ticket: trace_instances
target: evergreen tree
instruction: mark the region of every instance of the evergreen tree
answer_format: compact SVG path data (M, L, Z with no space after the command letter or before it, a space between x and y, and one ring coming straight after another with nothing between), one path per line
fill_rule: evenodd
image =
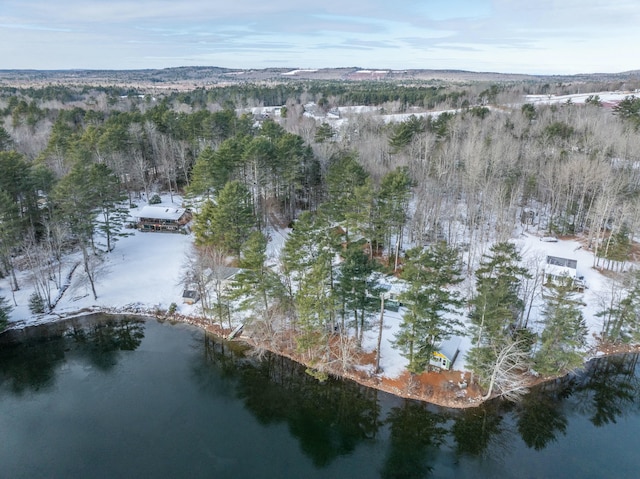
M356 336L358 344L362 343L367 318L380 309L378 299L380 290L373 275L378 268L378 263L367 256L358 245L347 247L339 271L339 276L336 286L336 294L341 298L343 315L343 333L345 312L350 312L353 316Z
M229 251L239 254L241 246L248 237L251 230L255 225L255 220L252 212L251 201L251 196L248 190L238 181L231 181L225 185L223 189L216 194L215 203L207 199L199 214L195 215L194 222L194 230L197 245L217 245Z
M317 143L324 143L324 142L332 139L336 134L334 130L329 123L321 123L316 129L314 137L314 142Z
M15 249L19 246L20 240L21 222L20 222L18 206L6 192L0 189L0 260L6 272L10 275L11 281L11 287L14 291L19 289L13 261Z
M336 158L332 159L328 169L326 179L328 194L327 210L330 218L334 221L345 225L346 233L346 241L349 242L349 225L345 221L345 215L350 211L357 188L363 185L367 179L368 175L364 169L358 162L355 153L344 153Z
M335 302L333 259L340 242L336 240L334 232L324 215L304 212L295 223L282 251L282 265L289 282L289 291L293 301L295 318L294 328L299 331L296 339L298 350L307 354L309 358L314 357L320 348L326 346L328 331L335 329Z
M640 275L637 271L630 274L628 278L630 283L627 287L626 294L614 295L610 304L597 313L596 316L603 318L602 336L604 340L616 343L628 343L632 341L637 341L640 337Z
M56 205L56 212L77 241L83 254L83 264L94 298L97 299L97 294L95 288L94 273L92 265L92 259L89 254L89 249L93 247L95 224L95 209L97 205L97 199L93 190L92 182L87 180L91 178L91 165L80 159L74 166L68 175L63 178L57 185L53 193L53 198Z
M636 127L640 127L640 97L636 97L635 95L631 95L626 97L616 105L613 109L614 113L620 117L631 122Z
M276 163L276 150L274 142L266 136L261 135L253 138L248 142L243 152L244 170L244 180L245 184L250 190L252 194L254 202L254 212L260 227L265 224L267 212L266 205L266 200L271 194L270 188L273 184L273 168Z
M378 211L377 222L381 237L383 238L383 245L388 245L389 258L394 258L394 272L397 268L399 259L400 247L402 243L402 236L406 222L412 182L407 168L403 167L392 171L387 174L382 178L378 200ZM392 237L395 237L395 243L392 247ZM391 252L393 247L393 255Z
M105 235L106 240L107 252L112 251L117 238L125 235L122 231L128 215L128 210L121 205L126 199L126 195L122 194L120 181L113 172L105 164L95 164L91 166L87 180L90 184L91 191L90 193L92 201L96 204L98 215L96 221L97 229Z
M10 135L3 126L0 125L0 151L8 151L13 145L13 141L11 136Z
M248 312L254 327L263 338L272 338L274 333L274 320L277 315L277 307L284 297L284 288L277 273L266 267L266 258L267 239L260 231L254 231L242 246L239 264L241 271L237 273L232 284L230 296L232 300L239 300L239 309Z
M395 343L409 361L408 370L413 373L420 373L427 369L430 361L440 342L458 331L462 324L456 317L458 310L462 305L459 293L450 288L461 282L458 251L441 242L428 249L416 248L407 251L402 277L408 284L408 289L402 293L400 298L406 308Z
M627 225L623 225L620 229L606 239L603 245L597 249L597 255L598 259L597 264L600 265L600 258L603 258L607 260L606 268L611 269L611 262L615 262L618 266L624 264L628 259L632 249L632 246L629 229Z
M39 314L44 313L46 309L45 306L45 302L41 295L35 290L29 297L28 307L30 312L34 314Z
M426 122L424 118L419 118L412 114L407 120L397 124L393 129L389 140L389 144L395 153L400 151L410 144L416 136L426 131Z
M325 233L329 226L325 216L306 211L301 214L294 224L292 230L288 236L282 251L282 262L285 275L288 277L292 287L296 287L297 283L302 280L309 269L318 259L322 251L331 247L329 244L324 244L327 237Z
M313 153L300 136L289 133L284 133L276 140L276 160L272 170L274 194L286 215L288 221L294 218L298 194L305 196L309 193L303 187L316 181L305 176L309 173L305 167L308 163L313 162Z
M13 308L8 303L5 297L0 296L0 333L7 327L9 320L9 316Z
M519 328L518 322L524 306L519 294L522 278L530 276L526 269L520 266L521 257L512 243L502 242L491 246L489 255L484 255L479 267L476 271L476 295L470 302L472 309L470 316L473 346L467 358L469 364L472 370L479 375L481 382L489 379L499 354Z
M23 156L13 151L0 151L0 190L4 191L18 206L18 212L22 221L22 227L26 229L30 227L34 227L39 222L40 212L37 205L37 194L38 186L35 181L31 164L27 162Z
M191 174L191 183L189 187L189 193L198 195L208 193L212 190L216 192L222 189L226 183L230 181L242 163L242 159L246 143L246 138L241 136L232 137L222 142L216 150L210 147L204 148L197 158Z
M346 230L351 232L351 241L357 240L354 236L360 236L364 237L369 245L369 256L373 258L373 245L375 241L374 212L375 212L374 201L374 189L370 178L366 178L362 185L354 187L353 195L346 199L344 215L344 222Z
M327 346L328 331L333 329L335 303L332 279L333 272L331 263L333 255L327 250L323 250L301 280L298 289L295 294L295 305L297 316L297 326L300 332L296 337L297 350L306 354L309 359L319 359L322 355L321 350Z
M570 278L563 279L548 285L548 294L543 311L544 323L544 329L541 335L541 341L540 348L535 357L535 366L538 371L544 374L550 374L563 373L574 369L582 364L584 360L584 353L580 351L586 342L587 328L580 309L580 302L576 297L576 293Z
M536 116L536 109L534 104L530 103L526 103L521 106L521 111L522 113L527 119L530 122L534 120Z
M215 180L212 173L212 165L215 152L210 146L206 146L200 153L196 159L195 163L191 172L191 181L188 189L188 193L194 195L199 195L208 194L210 189L212 188Z

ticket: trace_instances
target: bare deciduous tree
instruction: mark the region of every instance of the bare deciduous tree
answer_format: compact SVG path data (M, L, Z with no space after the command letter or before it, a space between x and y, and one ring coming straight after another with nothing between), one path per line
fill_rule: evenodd
M516 401L529 391L526 385L526 378L523 373L527 372L529 365L529 355L524 349L524 341L508 341L501 349L498 354L490 376L488 379L488 388L483 400L490 399L496 390L499 396L511 401Z

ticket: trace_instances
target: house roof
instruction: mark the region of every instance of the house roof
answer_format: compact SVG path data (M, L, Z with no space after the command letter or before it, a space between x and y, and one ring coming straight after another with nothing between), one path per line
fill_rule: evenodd
M224 267L218 268L214 271L211 272L211 276L215 276L217 279L224 280L229 280L235 276L240 270L240 268L230 267Z
M558 257L549 255L547 258L545 268L545 274L555 276L555 277L566 276L571 278L575 278L577 274L576 267L577 269L577 262L575 259Z
M151 206L147 205L142 208L137 214L134 214L135 217L140 218L145 218L165 220L176 220L180 219L187 209L183 208L177 208L174 206Z
M559 277L564 276L571 278L575 278L577 275L576 269L564 266L553 265L547 264L544 270L546 275L551 275L555 277Z
M439 346L438 352L445 356L445 357L451 361L453 361L459 351L459 348L462 338L458 336L454 336L442 341Z

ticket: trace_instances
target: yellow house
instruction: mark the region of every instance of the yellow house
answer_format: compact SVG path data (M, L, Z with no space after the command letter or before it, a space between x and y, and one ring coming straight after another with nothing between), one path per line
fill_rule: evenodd
M433 357L430 362L430 366L445 370L451 370L459 352L459 348L462 337L454 336L441 342L438 348L438 350L433 353Z

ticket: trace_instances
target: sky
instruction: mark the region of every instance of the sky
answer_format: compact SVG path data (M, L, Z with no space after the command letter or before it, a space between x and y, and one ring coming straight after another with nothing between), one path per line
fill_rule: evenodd
M452 69L488 72L545 74L610 73L640 69L640 2L636 0L318 0L305 0L2 0L0 7L0 69L140 69L185 66L215 66L239 69L279 67L309 69L331 67L359 67L365 69Z

